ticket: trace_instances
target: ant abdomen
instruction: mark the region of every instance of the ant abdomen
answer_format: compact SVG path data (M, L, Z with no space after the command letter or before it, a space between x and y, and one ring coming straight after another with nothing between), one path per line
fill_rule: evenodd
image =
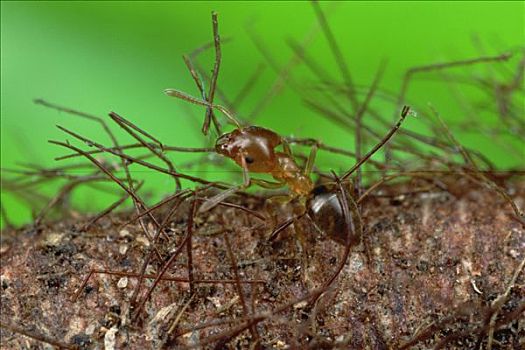
M340 197L334 189L330 188L326 185L317 185L312 191L306 203L307 211L308 215L312 220L316 228L331 239L340 244L345 245L349 244L354 245L359 243L360 239L354 227L354 221L351 212L349 213L350 217L348 218L349 228L346 227L346 221L343 212L343 208L340 202ZM348 233L350 236L346 237Z

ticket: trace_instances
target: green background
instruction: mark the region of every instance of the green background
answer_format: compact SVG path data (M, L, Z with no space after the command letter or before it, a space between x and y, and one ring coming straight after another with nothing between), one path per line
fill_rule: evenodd
M284 65L292 53L286 43L286 37L302 40L316 21L312 5L305 2L1 2L1 166L13 168L19 162L30 162L42 165L56 165L53 158L67 152L47 143L48 139L65 140L66 136L54 127L60 124L107 144L108 139L96 124L35 105L31 101L38 98L101 116L113 110L135 122L169 145L201 147L210 143L199 131L204 110L161 94L168 87L177 88L197 96L197 91L180 56L211 40L210 11L218 11L221 36L234 39L223 45L223 62L218 84L229 96L234 96L260 63L266 62L248 36L245 29L248 23L263 40L279 64ZM381 86L398 92L405 70L412 66L479 56L480 52L473 43L473 36L479 37L487 54L497 54L524 44L524 2L375 2L321 3L357 84L369 85L381 60L388 59L388 66ZM257 123L274 129L281 134L319 138L327 143L353 149L351 133L324 120L305 107L299 96L287 89L273 100L257 119ZM417 81L410 88L409 99L423 105L430 102L452 123L460 118L460 109L443 86L436 86L427 81ZM506 154L481 135L460 135L461 141L482 151L504 169L525 164L523 157ZM337 77L338 70L322 34L318 34L308 49L308 53ZM273 81L275 75L268 67L247 102L237 108L242 113L248 112ZM29 219L29 212L11 196L2 192L2 200L12 219L19 223ZM109 202L106 197L89 190L75 196L89 211ZM172 180L161 177L154 180L156 192L172 191ZM197 158L195 154L173 156L177 165ZM211 180L225 177L218 169L201 175ZM320 166L340 170L342 165L332 166L330 160L320 159ZM211 54L206 54L200 62L204 67L212 67ZM421 121L407 122L406 128L417 130ZM384 105L384 114L393 115L392 106ZM313 81L313 76L303 73L304 82ZM491 115L479 116L490 122ZM240 182L240 175L231 181Z

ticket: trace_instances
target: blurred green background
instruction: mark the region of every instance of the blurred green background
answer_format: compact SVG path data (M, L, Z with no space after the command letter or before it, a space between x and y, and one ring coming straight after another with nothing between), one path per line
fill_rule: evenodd
M109 140L97 124L33 104L32 99L37 98L105 117L109 111L114 111L133 121L168 145L200 147L211 143L199 132L204 110L163 95L162 89L177 88L197 96L197 91L181 57L212 39L210 11L218 11L221 37L233 39L223 45L221 70L218 85L228 96L235 96L251 74L265 61L245 31L248 24L262 39L277 62L283 66L293 54L285 40L291 38L301 41L317 21L309 2L50 2L1 2L1 168L16 168L21 161L47 166L59 165L52 158L69 152L46 142L50 139L61 140L69 139L54 126L60 124L109 145ZM399 90L404 72L411 66L497 54L524 44L525 7L523 1L447 2L382 2L321 3L356 83L369 86L382 58L389 61L381 86L395 92ZM285 88L258 116L257 123L272 128L283 135L319 138L327 143L353 149L352 134L326 121L304 106L297 94ZM434 85L431 81L418 80L409 88L409 99L423 105L430 101L452 125L461 117L461 108L449 95L446 87ZM462 142L485 153L503 169L525 164L524 158L493 146L483 135L459 135ZM339 77L337 67L322 34L318 33L306 49L326 70ZM248 113L273 82L275 74L267 67L246 102L236 107L240 113ZM27 221L31 214L16 198L2 190L2 204L16 224ZM109 203L108 198L93 191L83 191L75 195L78 202L91 211ZM160 193L172 191L172 181L164 176L154 180L155 191ZM173 155L176 165L198 158L193 154ZM199 64L211 70L213 62L211 52L204 54ZM212 180L223 175L209 171L198 175ZM384 105L384 115L393 116L393 106ZM417 130L419 120L405 124L407 128ZM472 37L477 37L485 53L480 52ZM304 82L313 81L313 76L304 73ZM324 167L330 167L330 160L321 160ZM189 173L198 174L198 169L183 169ZM491 123L489 115L480 117ZM122 135L118 127L112 129ZM239 175L233 182L241 181Z

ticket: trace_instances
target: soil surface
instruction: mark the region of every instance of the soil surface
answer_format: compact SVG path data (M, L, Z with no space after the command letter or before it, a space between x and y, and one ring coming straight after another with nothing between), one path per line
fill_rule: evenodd
M152 255L138 299L133 304L133 294L138 281L136 277L152 245L137 222L123 226L135 213L109 214L86 230L81 228L91 219L83 216L2 233L1 254L1 349L48 349L61 346L82 349L174 349L187 347L229 349L321 349L325 348L358 349L479 349L525 349L525 272L519 270L525 256L525 230L513 216L510 206L495 193L457 180L453 191L438 190L415 191L408 185L385 186L361 204L364 232L362 243L352 247L342 271L327 290L315 294L336 273L346 248L317 230L305 217L279 234L274 241L267 240L273 228L295 211L289 204L265 205L263 200L251 196L231 198L230 202L254 210L256 214L234 207L218 206L208 213L196 213L192 238L193 294L187 281L189 260L186 245L165 273L179 281L160 281L139 313L138 306L156 275L179 247L187 233L193 198L189 197L178 207ZM506 190L521 208L525 205L525 182L511 184ZM76 301L71 301L87 274L94 269L128 273L124 275L93 274ZM153 212L160 222L167 216L170 208L166 207ZM148 218L143 221L149 233L155 236L155 227ZM301 245L296 232L308 238Z

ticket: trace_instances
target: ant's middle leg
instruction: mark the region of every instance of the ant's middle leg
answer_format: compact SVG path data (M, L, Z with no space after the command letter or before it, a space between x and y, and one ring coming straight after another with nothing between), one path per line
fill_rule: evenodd
M319 143L315 141L314 141L311 147L309 156L305 165L304 172L302 173L306 176L309 176L311 174L313 167L315 163L316 154L319 147ZM291 157L292 159L294 158L293 154L291 150L290 144L286 139L282 139L282 142L284 153Z
M201 213L209 210L213 208L221 202L232 195L234 193L240 190L247 189L250 185L250 179L249 172L246 165L245 157L241 157L242 161L243 183L240 185L234 186L221 192L205 201L200 207L198 211Z
M305 165L304 171L304 175L306 176L310 176L311 173L314 165L315 164L315 160L317 153L318 148L318 144L316 143L311 147L309 156Z
M282 211L281 206L267 205L267 212L272 212L269 216L274 220L273 225L273 229L269 236L268 241L275 241L280 234L291 226L293 231L293 240L296 246L296 253L292 255L295 258L300 262L302 279L305 284L307 285L311 284L311 279L308 272L309 268L310 253L308 247L310 246L309 239L309 232L304 222L303 217L308 215L303 201L292 199L288 195L287 199L288 203L287 214L283 214ZM267 202L276 202L273 197ZM283 220L283 215L288 215L288 218ZM280 223L275 221L280 220Z
M242 162L241 166L243 174L243 184L232 187L210 198L201 205L198 212L203 212L207 211L211 209L227 198L234 194L235 192L244 190L253 184L256 184L263 188L274 189L279 188L284 186L286 184L283 182L273 182L261 179L251 178L247 166L244 156L241 156Z

